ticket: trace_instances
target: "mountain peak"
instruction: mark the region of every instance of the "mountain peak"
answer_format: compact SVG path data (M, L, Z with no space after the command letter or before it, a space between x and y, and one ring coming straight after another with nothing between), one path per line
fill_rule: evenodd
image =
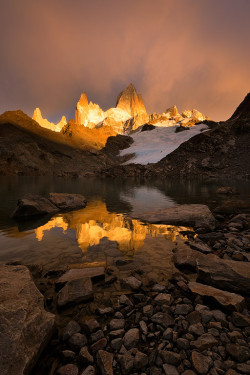
M121 91L117 98L116 107L125 110L130 115L133 117L136 115L147 115L147 114L142 98L141 94L137 94L137 92L133 84L131 83L122 91Z
M65 116L62 116L61 121L56 124L47 120L47 119L42 117L41 111L38 107L34 110L33 114L32 119L36 121L40 126L51 130L53 131L60 132L64 125L65 126L67 123L67 121Z
M77 104L78 104L82 107L84 107L88 106L88 101L86 92L84 92L86 91L82 92L79 100Z

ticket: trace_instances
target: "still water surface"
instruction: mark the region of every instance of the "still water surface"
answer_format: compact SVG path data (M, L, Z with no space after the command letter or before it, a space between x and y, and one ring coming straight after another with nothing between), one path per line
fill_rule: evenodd
M188 228L163 225L142 224L139 220L131 219L143 212L153 211L179 204L190 203L202 203L211 206L217 205L222 198L215 194L217 186L227 186L229 182L212 181L208 183L200 181L156 181L152 182L106 179L90 179L68 180L56 178L32 177L0 177L0 261L9 261L20 260L26 264L38 263L49 269L55 269L69 265L80 267L85 264L92 265L114 265L119 260L124 259L132 261L135 266L143 267L148 271L157 269L166 272L170 272L174 269L171 261L172 255L172 250L177 243L181 246L186 238L185 231ZM33 193L47 196L49 192L79 193L84 195L88 202L86 208L80 210L58 214L50 218L28 221L17 223L9 217L14 208L18 199L28 193ZM249 182L241 181L234 184L239 190L242 198L247 197L249 190Z

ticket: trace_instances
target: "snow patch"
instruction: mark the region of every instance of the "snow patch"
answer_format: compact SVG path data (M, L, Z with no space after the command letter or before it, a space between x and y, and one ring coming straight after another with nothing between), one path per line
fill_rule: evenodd
M121 151L121 157L128 154L135 153L135 157L123 164L128 164L132 163L141 164L145 165L149 163L156 163L179 147L183 143L198 134L203 130L208 129L207 125L203 124L192 126L189 130L185 130L181 132L177 133L175 132L178 125L165 127L162 123L161 127L158 126L154 129L150 131L139 132L132 135L134 142L130 147L126 149Z

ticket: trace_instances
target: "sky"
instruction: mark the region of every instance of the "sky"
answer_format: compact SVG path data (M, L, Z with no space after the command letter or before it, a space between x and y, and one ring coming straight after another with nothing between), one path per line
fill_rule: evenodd
M179 110L196 108L214 120L227 120L249 91L250 85L250 24L249 20L250 8L250 0L73 0L0 0L0 111L21 109L30 116L36 107L40 108L43 116L52 121L58 121L62 115L66 115L68 119L73 117L76 104L82 91L86 91L89 99L98 104L105 110L115 106L117 96L131 81L142 96L148 113L162 113L169 107L176 104Z

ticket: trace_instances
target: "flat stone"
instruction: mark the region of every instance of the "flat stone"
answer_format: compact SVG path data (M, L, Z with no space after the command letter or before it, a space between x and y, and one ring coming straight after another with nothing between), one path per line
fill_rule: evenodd
M48 198L51 203L55 205L58 209L63 210L73 210L79 208L83 208L86 206L87 202L84 196L80 194L62 193L50 193Z
M166 363L172 365L179 365L181 361L181 357L180 354L170 351L164 350L161 353L161 357L164 363Z
M95 332L90 335L90 342L93 343L103 338L104 336L104 334L102 330L99 330Z
M84 320L83 324L83 328L86 333L90 334L100 329L100 326L97 320L95 319L86 319L88 320Z
M206 205L196 204L187 204L171 207L153 212L143 214L136 218L146 222L157 224L163 224L181 226L202 227L212 231L215 227L216 221L213 215L209 209Z
M92 283L90 278L86 278L82 279L74 280L68 282L59 292L58 294L58 298L57 302L59 307L65 307L69 305L76 304L88 301L93 298L93 294Z
M99 350L97 354L97 364L100 371L101 375L113 375L113 354L110 353L103 350Z
M249 327L250 325L250 319L246 316L238 312L234 312L232 315L232 320L233 324L237 327Z
M142 334L144 334L146 336L148 332L148 329L146 324L143 320L139 322L139 326L141 330Z
M82 375L95 375L96 373L95 368L93 366L89 365L81 374Z
M140 329L134 328L133 328L129 330L125 333L123 340L124 345L128 350L136 346L138 342L140 337L139 330Z
M165 373L165 375L179 375L179 372L175 366L167 364L163 364L163 369Z
M208 349L214 346L218 345L218 341L215 338L215 337L208 333L204 333L204 334L200 336L197 340L193 341L191 341L191 346L201 351Z
M202 254L201 252L185 248L176 248L174 251L174 262L177 268L184 269L188 269L198 272L197 282L201 282L218 288L241 294L250 294L250 262L237 261L222 259L213 254Z
M188 304L177 304L175 310L175 314L180 315L186 315L192 311L193 309L192 305Z
M155 297L154 301L157 305L161 305L165 304L169 305L171 300L171 295L169 294L164 293L160 293Z
M219 258L212 254L205 256L206 260L203 258L197 266L198 277L197 278L197 282L201 282L205 284L208 284L217 288L240 294L246 295L250 295L250 263L248 262L237 261L229 260L223 260Z
M211 251L212 251L210 247L204 243L198 242L190 242L189 240L188 245L193 249L199 251L205 254L211 253Z
M91 278L93 282L94 281L105 277L105 271L104 267L88 267L90 268L75 269L71 269L61 276L55 283L57 288L59 288L63 286L68 282L74 280L85 278Z
M83 346L85 347L82 347L79 353L79 359L82 365L88 365L93 363L94 361L93 357L89 352L87 346Z
M112 319L109 324L110 326L110 330L120 330L124 328L125 324L125 320L123 319Z
M195 335L199 336L203 334L204 334L204 328L202 324L201 323L197 323L195 324L191 324L188 329L188 332Z
M198 295L210 302L214 303L215 302L224 308L230 311L240 311L244 305L245 301L245 300L242 296L215 288L214 287L195 282L189 282L188 286L190 290L194 295Z
M152 305L147 305L143 307L143 314L146 316L152 316L154 309Z
M68 364L66 365L65 365L61 367L57 370L57 375L78 375L79 371L77 366L73 364Z
M191 355L191 358L194 369L196 370L198 374L203 375L207 375L209 372L210 367L212 366L213 362L211 358L200 353L195 351L193 351Z
M119 301L121 305L133 306L133 304L128 297L124 294L120 296Z
M152 292L163 292L166 288L164 285L156 284L152 287Z
M107 308L97 308L96 311L97 314L102 316L105 315L112 315L114 312L113 308L109 307L105 307Z
M91 350L94 355L100 350L106 349L105 348L107 345L107 339L105 338L103 338L99 340L98 341L91 345Z
M142 284L141 281L136 278L132 276L130 276L122 280L124 285L129 287L131 289L135 291L139 290Z
M42 294L39 292L32 279L29 270L24 266L17 265L15 266L8 266L1 263L0 268L0 351L1 360L0 361L0 373L11 375L23 375L23 373L30 373L36 362L41 352L45 347L49 341L53 332L55 319L54 315L44 310L44 300Z
M173 318L167 313L158 312L151 317L151 321L154 323L159 324L166 328L170 326L174 326L175 323Z
M110 339L120 338L123 337L125 331L123 330L125 329L121 329L119 330L111 331L109 334Z

